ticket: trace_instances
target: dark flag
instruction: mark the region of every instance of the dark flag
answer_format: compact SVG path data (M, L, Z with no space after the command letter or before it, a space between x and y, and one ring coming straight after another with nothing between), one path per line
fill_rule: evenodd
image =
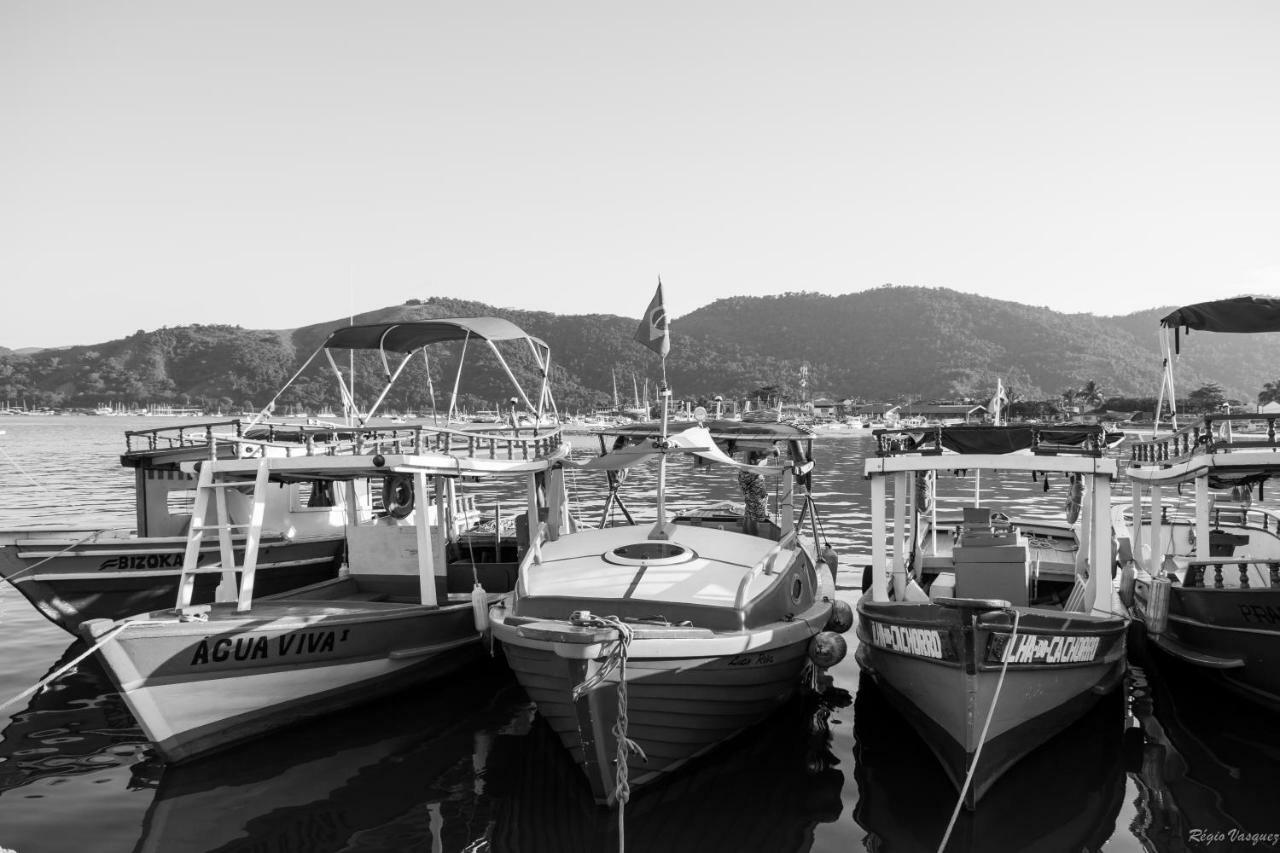
M669 325L663 302L662 286L659 278L657 289L634 336L635 340L656 352L665 359L670 349Z

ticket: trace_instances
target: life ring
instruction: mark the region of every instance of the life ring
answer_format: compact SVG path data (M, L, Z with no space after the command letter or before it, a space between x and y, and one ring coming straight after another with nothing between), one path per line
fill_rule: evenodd
M1077 475L1072 478L1068 499L1066 505L1066 519L1069 524L1074 524L1077 520L1080 513L1083 497L1083 485L1082 481Z
M382 494L383 507L389 516L399 519L405 518L413 512L415 499L412 478L406 475L394 475L384 479Z

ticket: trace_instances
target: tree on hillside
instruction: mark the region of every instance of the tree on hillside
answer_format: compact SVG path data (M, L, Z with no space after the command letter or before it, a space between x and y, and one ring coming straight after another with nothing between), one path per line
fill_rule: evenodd
M1257 404L1262 405L1274 402L1280 402L1280 379L1265 382L1262 389L1257 396Z
M1096 408L1104 400L1103 395L1097 383L1093 380L1088 380L1078 392L1078 399L1085 404L1091 407Z
M1065 412L1070 412L1075 408L1079 392L1073 388L1068 388L1060 392L1061 409Z
M1184 402L1188 411L1209 414L1219 412L1226 399L1222 387L1214 383L1209 383L1196 389L1185 396Z

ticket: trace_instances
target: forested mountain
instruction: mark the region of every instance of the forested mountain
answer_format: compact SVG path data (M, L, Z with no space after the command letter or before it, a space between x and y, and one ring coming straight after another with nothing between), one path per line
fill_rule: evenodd
M897 401L990 396L998 376L1024 399L1047 399L1091 381L1107 396L1154 396L1159 386L1158 320L1171 306L1119 317L1071 314L942 289L889 286L840 296L805 293L722 299L675 320L667 374L678 398L741 397L774 385L798 399L801 365L809 364L808 394ZM334 328L350 322L346 319L282 332L202 325L159 329L104 343L28 353L0 350L0 396L14 404L91 407L108 402L197 404L224 410L263 406ZM561 409L576 410L611 404L614 380L624 401L631 399L633 385L660 376L658 357L632 340L637 320L613 315L571 315L511 310L451 298L429 298L357 315L356 323L494 314L511 320L551 344L554 389ZM1177 378L1182 391L1210 383L1220 384L1228 397L1251 402L1265 383L1280 377L1280 335L1221 335L1198 333L1184 337ZM475 391L463 404L480 408L511 396L511 389L497 360L471 351L462 385ZM276 401L278 408L338 406L337 386L323 357L313 362L293 389ZM429 411L425 365L415 360L387 406ZM456 354L430 362L430 377L438 405L446 405L457 365ZM363 402L372 399L383 371L379 358L366 355L356 362ZM504 356L527 384L537 375L527 351L505 343Z

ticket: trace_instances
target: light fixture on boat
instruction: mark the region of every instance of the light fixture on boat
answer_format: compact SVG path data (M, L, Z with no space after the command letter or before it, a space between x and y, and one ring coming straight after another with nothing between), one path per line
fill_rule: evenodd
M606 561L618 565L639 566L656 565L672 565L692 561L696 555L693 551L673 542L662 540L649 540L620 546L602 555Z

